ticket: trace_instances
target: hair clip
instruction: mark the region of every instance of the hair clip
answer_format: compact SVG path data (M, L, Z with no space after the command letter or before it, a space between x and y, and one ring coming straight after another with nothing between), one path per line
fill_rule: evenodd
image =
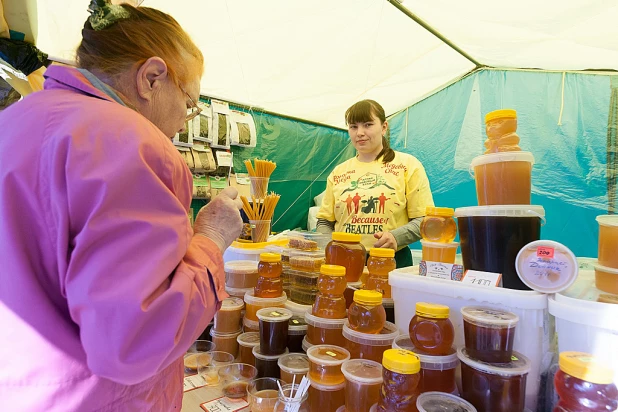
M120 20L129 18L132 15L120 5L115 5L110 3L109 0L91 0L88 10L90 14L89 21L94 31L98 31L102 30L110 26Z

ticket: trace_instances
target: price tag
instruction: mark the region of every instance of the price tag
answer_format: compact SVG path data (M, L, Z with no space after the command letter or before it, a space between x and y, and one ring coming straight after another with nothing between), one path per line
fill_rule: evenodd
M437 262L425 261L421 261L419 265L419 275L429 277L450 280L454 280L459 281L462 279L463 269L462 265Z
M207 412L232 412L239 411L249 406L248 402L242 398L237 399L233 399L223 397L207 402L203 403L200 405L203 410Z
M544 258L553 258L554 256L554 248L550 247L540 246L537 249L537 254L536 252L537 257Z
M188 376L184 378L183 385L183 392L185 392L202 387L207 385L207 383L205 379L200 375L196 374L194 375Z
M471 270L467 270L464 275L461 281L463 283L476 286L487 287L499 287L501 284L501 279L502 275L498 273Z
M232 165L232 153L223 151L217 151L216 154L217 162L217 166L222 167L231 167Z

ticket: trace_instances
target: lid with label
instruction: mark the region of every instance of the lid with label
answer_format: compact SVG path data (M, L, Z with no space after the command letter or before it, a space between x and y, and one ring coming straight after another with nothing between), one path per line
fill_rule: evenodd
M289 320L288 334L299 335L297 334L302 334L306 333L308 326L305 320L304 316L293 315Z
M420 360L416 354L407 350L399 349L388 349L383 354L383 359L382 363L383 367L393 372L404 374L417 374L420 370Z
M369 249L369 254L372 258L373 257L394 258L395 254L395 250L388 248L373 248Z
M590 354L579 352L562 352L559 356L559 368L565 373L581 380L595 384L609 384L613 382L614 376L614 371L599 359Z
M382 383L382 365L377 362L365 359L353 359L345 362L341 365L341 370L347 380L358 382L368 385L374 385Z
M278 307L270 307L266 308L263 308L257 311L256 315L260 321L271 322L286 322L290 320L293 315L292 311L284 308Z
M518 316L511 312L503 311L485 307L469 306L461 307L461 311L464 321L472 323L478 326L489 328L510 328L515 326L519 320Z
M558 293L570 287L575 281L578 275L579 269L579 265L573 252L565 246L557 242L546 240L538 240L527 244L520 250L516 258L515 265L518 276L525 285L536 291L544 293Z
M519 376L528 374L531 367L530 361L523 355L514 351L511 357L511 363L493 364L474 359L468 355L467 350L463 347L458 349L458 357L461 362L475 369L489 374L493 374L503 376Z
M429 318L442 319L448 319L450 311L449 307L445 305L435 304L424 302L416 302L416 315L423 317Z
M223 300L222 303L220 311L235 311L240 310L244 307L244 303L243 299L236 297L228 297Z
M477 412L477 409L467 401L458 396L452 394L441 392L431 391L420 394L417 400L417 409L421 412L441 412L445 411L460 412Z
M293 353L289 353L279 358L278 363L280 369L292 374L298 374L305 373L309 371L309 360L307 356L303 354Z
M334 366L339 365L350 358L350 352L347 350L338 346L330 345L313 345L306 351L310 361L319 365Z

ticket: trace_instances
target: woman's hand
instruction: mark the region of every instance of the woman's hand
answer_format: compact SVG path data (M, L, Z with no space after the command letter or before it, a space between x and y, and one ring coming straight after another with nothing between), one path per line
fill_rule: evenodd
M378 239L374 246L374 247L379 248L390 248L397 251L397 243L393 235L389 232L378 232L374 234L374 238Z
M239 235L242 229L242 220L239 210L243 207L236 189L231 187L227 187L217 196L199 211L194 223L194 233L207 237L215 243L223 253Z

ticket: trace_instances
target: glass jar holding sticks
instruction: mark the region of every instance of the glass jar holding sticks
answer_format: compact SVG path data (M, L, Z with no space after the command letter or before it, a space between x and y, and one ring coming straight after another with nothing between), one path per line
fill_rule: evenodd
M266 160L254 159L255 167L253 167L250 160L245 160L244 162L249 175L251 186L251 195L259 199L265 198L268 192L268 185L270 176L276 167L276 163Z
M251 230L252 241L256 243L259 242L266 242L270 233L270 227L272 218L278 201L280 196L272 192L263 198L257 198L253 195L251 204L246 197L241 196L241 200L243 204L243 209L249 219Z

